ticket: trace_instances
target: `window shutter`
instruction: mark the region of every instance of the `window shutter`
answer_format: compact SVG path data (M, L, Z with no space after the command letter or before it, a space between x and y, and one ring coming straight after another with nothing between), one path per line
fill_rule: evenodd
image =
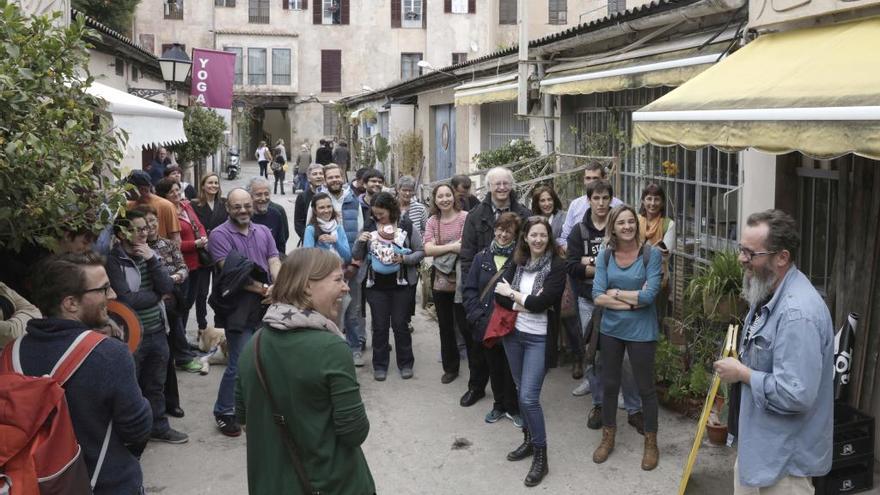
M444 3L444 13L451 13L452 11L452 0L445 0Z
M341 0L341 14L340 18L341 24L346 25L350 24L350 0Z
M391 0L390 4L391 6L391 28L401 28L401 12L402 8L401 4L401 0Z
M315 0L313 4L313 24L322 24L322 0Z
M422 0L422 28L425 29L427 28L427 0Z
M289 0L282 0L282 7L284 10L288 10L290 9Z
M476 13L476 0L469 0L468 5L468 14L472 14Z
M341 92L341 50L321 50L321 56L322 60L321 67L321 88L322 92Z
M302 0L302 9L304 10L308 10L308 0ZM319 1L321 0L317 0L315 1Z

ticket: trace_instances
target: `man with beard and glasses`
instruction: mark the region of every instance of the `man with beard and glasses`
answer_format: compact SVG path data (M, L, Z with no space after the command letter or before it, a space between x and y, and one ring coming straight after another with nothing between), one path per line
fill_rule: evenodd
M220 384L214 408L215 421L219 430L226 436L236 437L241 434L241 429L235 418L234 403L234 389L239 354L260 323L265 309L262 303L271 291L271 284L276 278L281 265L278 251L270 230L266 227L252 222L254 206L252 196L246 191L237 187L228 193L226 204L229 219L210 232L208 247L209 251L221 270L226 271L226 258L233 254L260 270L265 281L255 280L253 271L247 272L250 276L241 288L236 288L234 307L230 313L222 316L228 348L228 363ZM224 279L222 271L218 279ZM216 283L213 291L219 291Z
M63 387L73 427L87 466L89 477L93 476L110 424L112 428L101 468L93 490L96 495L130 493L141 493L143 478L139 462L126 447L125 443L143 443L150 436L152 415L149 402L143 397L135 375L135 365L125 343L106 337L98 344ZM20 338L19 351L21 371L27 376L48 375L64 353L78 337L89 330L103 328L108 322L107 299L117 297L112 288L101 256L89 251L83 254L63 254L49 257L39 265L34 276L33 301L45 317L28 321L25 335Z
M269 181L262 177L253 177L248 184L247 189L252 198L254 209L252 217L253 223L265 226L270 230L281 259L286 256L286 246L289 236L289 227L286 214L282 206L271 201L271 194Z
M359 233L363 230L364 220L363 212L356 194L345 184L342 171L339 165L332 163L324 167L325 192L329 195L347 236L349 247L353 247ZM350 302L344 310L344 332L354 359L355 366L360 367L365 365L363 353L366 342L365 329L365 319L361 313L363 291L362 287L355 276L359 271L359 263L354 261L344 266L345 277L349 285Z
M790 215L779 210L768 210L750 215L741 236L739 260L744 269L743 296L751 306L740 333L739 360L729 357L715 362L714 368L724 382L734 384L739 393L738 422L732 420L731 429L739 443L737 460L734 468L734 494L813 494L810 477L827 475L831 467L833 422L834 331L828 307L810 281L793 263L801 241L798 226Z

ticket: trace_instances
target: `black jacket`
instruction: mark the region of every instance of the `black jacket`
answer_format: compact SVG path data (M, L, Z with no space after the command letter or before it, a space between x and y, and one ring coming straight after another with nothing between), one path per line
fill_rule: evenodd
M481 299L480 295L487 286L497 271L493 256L490 248L484 248L474 257L470 270L466 274L466 278L462 287L462 298L467 317L472 329L472 337L477 345L482 345L482 340L494 307L494 287L498 281L494 282L491 288L486 291L486 296ZM509 258L503 268L512 264L512 258Z
M494 237L495 216L490 193L483 201L468 213L463 230L461 244L460 257L463 273L468 273L475 255L483 249L489 247ZM524 219L532 215L531 211L517 202L516 194L511 193L510 200L510 211L518 214Z
M228 216L226 208L226 202L225 198L215 197L214 202L213 209L206 205L200 205L198 201L191 202L191 204L200 221L209 234L212 230L226 221Z
M215 313L215 325L233 331L241 331L247 329L255 329L262 317L263 310L260 295L243 289L253 280L264 283L268 283L268 274L260 267L237 251L231 250L224 261L222 268L218 269L213 279L213 285L208 302Z
M315 194L309 185L302 193L298 195L295 201L294 212L294 229L299 239L298 245L302 245L303 239L302 241L307 222L308 211L311 206L311 200Z
M328 147L319 147L316 152L315 158L315 162L324 165L331 163L333 159L332 154L332 149Z
M588 209L583 219L572 228L567 241L566 270L572 278L574 292L580 297L592 300L592 293L593 277L587 277L585 271L585 265L581 263L581 258L585 256L596 257L604 239L605 229L600 230L596 228L591 219L590 213ZM583 229L588 235L586 240L583 236Z
M545 368L555 367L557 363L557 353L558 331L560 324L560 312L562 296L564 291L566 278L565 261L559 257L555 257L551 262L551 269L544 282L543 288L538 295L526 297L524 308L531 312L536 313L547 311L547 338L545 348ZM509 262L502 277L512 284L518 265ZM513 309L513 299L495 294L495 300L499 305L508 309Z

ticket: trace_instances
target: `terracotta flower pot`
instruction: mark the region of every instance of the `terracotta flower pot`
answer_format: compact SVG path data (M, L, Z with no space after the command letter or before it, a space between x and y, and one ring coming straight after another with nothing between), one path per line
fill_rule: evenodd
M707 433L710 444L722 446L726 444L728 433L728 425L718 425L707 423L706 428Z

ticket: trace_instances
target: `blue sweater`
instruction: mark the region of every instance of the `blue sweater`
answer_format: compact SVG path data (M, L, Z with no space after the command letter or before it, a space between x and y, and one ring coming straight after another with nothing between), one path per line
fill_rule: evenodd
M315 226L310 224L305 229L303 240L303 247L318 247L324 249L332 249L340 256L345 264L349 264L352 259L350 245L345 230L342 224L338 224L336 232L337 241L335 245L332 245L316 241Z
M133 495L138 493L143 483L142 472L139 462L123 444L143 442L148 439L152 425L152 414L149 403L143 396L136 380L134 363L126 345L109 337L99 344L65 385L65 393L75 433L81 447L90 477L94 471L109 422L113 421L112 433L107 453L94 490L94 495ZM61 356L77 336L88 328L79 321L62 319L49 318L32 320L28 323L26 336L22 341L20 350L22 370L26 375L37 376L48 374Z
M620 267L617 263L615 256L609 256L607 266L605 260L604 248L596 258L596 271L593 283L593 299L604 293L609 289L618 289L626 291L639 291L638 301L641 308L634 310L617 310L605 308L601 322L601 333L626 341L649 342L657 340L659 329L655 299L659 292L662 276L662 256L659 250L652 248L646 244L644 249L649 249L649 261L646 268L641 253L628 267Z

